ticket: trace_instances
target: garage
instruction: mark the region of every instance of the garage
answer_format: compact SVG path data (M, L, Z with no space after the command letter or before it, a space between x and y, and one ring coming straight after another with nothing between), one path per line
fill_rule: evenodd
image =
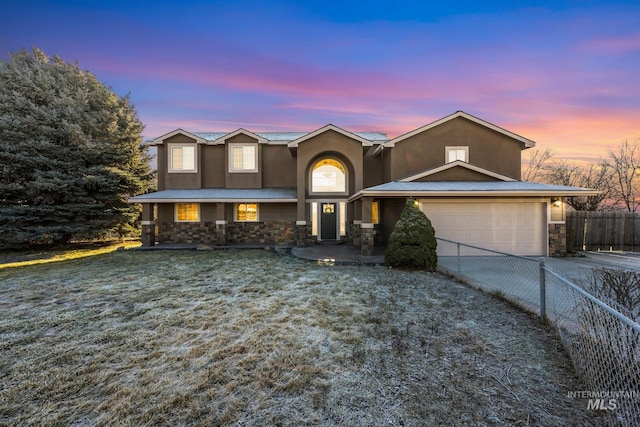
M547 236L546 203L531 201L490 200L486 199L475 201L460 201L425 199L419 199L420 208L432 222L437 237L512 254L534 256L543 256L547 254ZM439 250L439 255L454 255L445 253Z

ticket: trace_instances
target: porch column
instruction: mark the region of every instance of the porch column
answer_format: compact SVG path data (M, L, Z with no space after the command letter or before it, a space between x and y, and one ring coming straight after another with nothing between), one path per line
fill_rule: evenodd
M220 246L227 246L227 225L225 203L216 203L216 228L215 226L216 234L216 244Z
M141 236L142 246L154 246L156 242L155 241L155 225L154 210L155 204L151 203L143 203L142 206L142 218L141 225L142 231Z
M353 247L361 247L362 241L361 239L362 235L361 229L362 219L362 203L360 199L353 201L353 226L350 228L352 232L352 236L351 236Z
M372 221L372 207L373 197L363 197L361 200L362 211L361 236L361 254L364 256L369 256L373 255L374 245L374 225Z

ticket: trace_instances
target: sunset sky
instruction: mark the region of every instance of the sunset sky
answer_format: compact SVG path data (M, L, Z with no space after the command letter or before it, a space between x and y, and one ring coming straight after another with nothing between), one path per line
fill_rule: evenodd
M538 149L551 148L559 159L596 159L623 141L640 139L640 1L605 1L468 1L446 2L413 1L255 0L204 1L4 1L1 7L0 58L7 60L11 52L34 46L80 65L122 95L129 93L145 126L145 138L154 138L179 127L192 131L231 131L241 127L254 131L311 131L329 123L354 131L383 131L394 137L461 110L536 141Z

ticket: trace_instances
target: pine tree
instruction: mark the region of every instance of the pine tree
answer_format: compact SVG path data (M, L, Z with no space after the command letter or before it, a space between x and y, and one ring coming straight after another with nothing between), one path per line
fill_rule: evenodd
M396 223L389 239L389 243L385 252L385 260L386 264L392 267L410 267L434 271L437 265L437 251L436 253L437 242L435 236L435 232L430 220L426 216L418 207L415 201L410 198L406 203L400 218Z
M7 62L0 61L0 246L16 246L28 244L60 244L73 239L98 237L109 231L130 232L139 217L139 207L127 204L128 197L150 191L153 185L153 175L150 169L147 148L140 144L143 126L128 96L120 97L89 72L80 70L77 65L65 62L58 57L49 58L41 51L35 48L30 52L23 50L13 54Z

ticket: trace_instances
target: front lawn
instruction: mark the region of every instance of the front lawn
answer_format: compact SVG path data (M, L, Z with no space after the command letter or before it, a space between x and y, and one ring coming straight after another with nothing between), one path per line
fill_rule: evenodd
M534 318L480 292L465 287L437 274L391 270L381 267L322 266L261 250L239 251L116 252L77 260L0 270L0 425L292 425L354 426L377 425L575 425L592 423L582 401L567 398L567 391L585 389L575 378L570 363L552 334Z

